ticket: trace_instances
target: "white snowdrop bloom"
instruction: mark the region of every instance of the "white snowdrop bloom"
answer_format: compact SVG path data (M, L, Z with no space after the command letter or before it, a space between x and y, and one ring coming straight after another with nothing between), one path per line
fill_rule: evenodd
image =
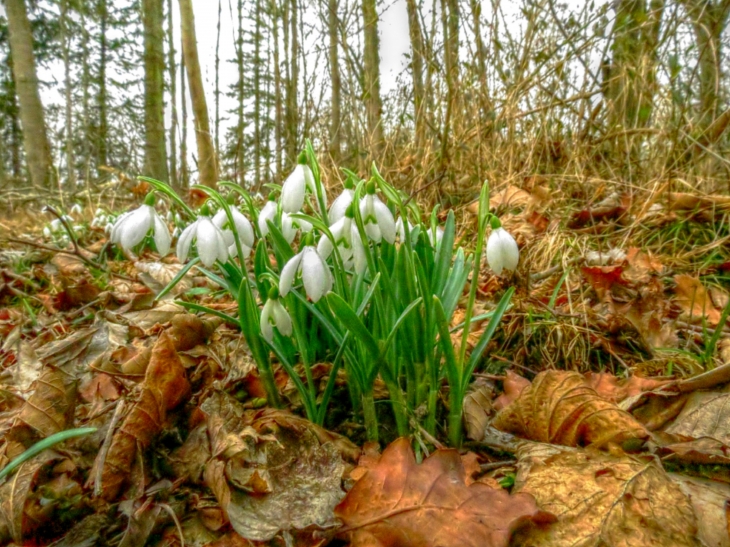
M104 228L104 232L108 235L110 235L115 225L110 222L107 222L107 223Z
M77 203L76 203L71 207L70 212L73 215L81 215L82 213L82 207Z
M63 230L63 226L61 220L58 218L56 218L51 221L50 226L50 230L55 233L56 232Z
M430 229L429 232L430 239L432 246L437 247L441 242L443 238L444 233L444 229L439 226L435 226Z
M143 240L151 229L153 233L153 237L158 251L163 257L170 251L171 238L167 226L159 216L153 206L144 204L136 210L122 214L117 219L111 232L110 239L112 243L118 244L124 249L129 251Z
M400 217L396 220L395 225L396 233L400 241L404 243L406 236L405 229L402 217ZM409 234L413 234L414 227L408 220L407 223Z
M306 294L313 302L317 302L321 297L332 289L333 281L331 273L325 262L313 245L306 245L302 251L290 259L284 266L281 272L279 284L279 291L282 296L286 296L291 289L296 275L300 272L304 285Z
M220 228L214 224L210 217L204 216L199 216L197 220L183 231L177 243L177 256L181 263L186 261L193 241L196 240L196 246L201 262L207 267L211 267L218 260L225 262L228 257L228 245L224 235Z
M395 242L396 232L395 221L393 215L386 205L375 195L375 187L373 182L367 184L367 193L360 201L360 212L362 216L365 231L369 238L378 243L383 239L392 244Z
M287 242L291 244L295 237L299 229L306 233L310 232L313 227L311 223L301 219L292 218L288 213L284 212L282 215L282 233Z
M341 194L335 199L330 208L328 214L328 221L333 224L343 218L347 209L352 202L355 194L354 190L350 188L345 188Z
M253 228L250 222L235 206L231 206L230 208L233 221L241 243L244 258L248 258L254 245L254 233ZM213 222L217 227L222 229L225 238L228 245L228 252L230 256L237 256L237 250L233 233L230 229L229 222L225 210L221 209L213 218Z
M168 210L165 217L168 222L171 222L175 219L171 210Z
M313 174L309 166L299 163L283 184L281 195L281 200L282 210L288 213L292 213L300 211L304 203L305 194L307 187L314 193L316 193Z
M487 262L490 267L497 275L501 275L503 269L512 270L516 270L519 260L519 250L516 242L512 235L503 228L499 227L492 230L487 242L486 253Z
M353 267L358 274L363 272L367 265L365 251L359 232L353 218L347 214L345 216L330 226L330 230L335 240L344 267L349 269ZM327 236L323 235L320 239L318 244L317 249L321 257L325 260L329 257L334 248L332 242Z
M50 239L52 234L51 231L48 226L45 226L43 229L43 233L46 238Z
M262 335L267 341L271 343L273 339L273 327L277 328L280 334L284 336L291 336L292 332L292 323L291 318L286 309L281 303L278 297L278 291L273 288L269 297L264 305L260 318L260 326Z
M258 217L258 225L262 238L269 234L269 229L267 221L275 222L276 215L277 211L277 205L275 201L269 200L262 209Z

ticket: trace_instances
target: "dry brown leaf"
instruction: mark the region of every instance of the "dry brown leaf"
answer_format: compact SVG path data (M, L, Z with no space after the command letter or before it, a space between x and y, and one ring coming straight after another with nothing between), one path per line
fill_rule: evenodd
M548 454L539 446L525 445L519 451L518 473L515 484L516 491L533 495L541 509L557 515L558 521L547 529L526 529L515 538L514 544L523 547L564 547L568 545L587 547L617 546L624 547L702 547L697 535L698 531L697 521L689 499L656 463L638 461L628 457L619 458L591 451L563 450Z
M355 485L334 511L346 526L338 534L348 540L353 547L369 546L438 547L487 547L506 546L515 530L530 522L550 522L554 516L538 510L531 495L511 495L478 482L466 487L463 465L457 450L438 450L421 464L417 464L408 439L400 438L387 447L378 462Z
M163 428L168 410L172 409L183 401L188 396L190 389L184 368L174 348L173 342L167 332L163 332L155 345L140 396L119 430L115 433L105 461L96 460L95 465L103 465L102 480L102 497L106 500L114 500L119 494L126 481L138 450L146 449Z
M681 318L689 322L703 322L704 319L711 325L717 325L721 319L722 311L716 307L707 291L699 279L686 275L676 275L674 278L677 285L675 291L675 300L682 310Z
M698 439L704 437L711 437L726 445L730 445L730 391L699 391L690 394L679 416L664 431L688 439Z
M644 427L628 413L599 396L594 389L587 384L584 377L576 372L546 371L539 374L529 387L525 388L514 402L499 412L493 422L495 428L537 441L570 446L603 445L609 442L622 442L646 438L648 434Z
M505 372L506 377L503 383L503 388L504 392L495 400L494 407L496 410L500 410L506 407L518 398L522 391L531 385L530 381L514 372L510 369Z
M727 512L727 500L730 500L730 485L699 478L670 473L671 479L676 482L689 498L698 521L698 537L706 547L730 547L730 536L728 532L729 523Z
M14 540L19 544L23 543L24 532L26 532L28 524L25 520L25 505L32 490L33 484L37 474L44 466L52 461L61 458L58 454L50 450L46 450L30 460L22 464L6 481L0 488L0 515L9 529Z
M482 380L477 380L470 388L464 399L463 407L464 421L466 429L467 437L475 441L479 441L483 438L485 430L494 411L492 404L494 388L492 384Z
M165 301L160 303L150 310L144 310L124 313L123 316L131 324L143 330L147 330L157 324L162 324L172 320L175 315L186 313L185 308L173 302Z
M730 465L730 447L715 439L707 437L703 437L696 440L666 445L661 447L662 453L667 452L671 454L673 458L685 463L715 465L721 464L726 465Z
M135 268L140 272L138 277L153 293L157 294L161 292L182 269L183 265L179 264L168 264L160 262L143 262L139 261L134 263ZM169 297L175 297L187 291L193 286L192 276L189 271L175 286L169 293Z
M670 380L663 379L645 378L634 375L627 379L619 378L612 374L607 373L585 372L586 382L602 397L608 401L618 403L629 397L634 397L643 392L650 391L668 384Z
M626 254L626 259L628 266L624 271L624 278L629 281L635 284L640 284L647 283L654 277L660 275L664 272L664 266L660 261L649 252L645 252L636 247L630 247Z

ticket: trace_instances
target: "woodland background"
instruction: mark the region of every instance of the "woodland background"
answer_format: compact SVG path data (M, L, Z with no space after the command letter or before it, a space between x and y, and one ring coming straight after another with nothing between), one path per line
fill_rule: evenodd
M76 192L143 174L183 188L198 181L209 186L228 178L258 191L267 182L282 182L307 138L311 138L334 184L340 165L363 171L373 162L398 186L434 198L459 203L473 198L476 186L486 179L501 180L536 175L559 175L564 190L581 189L588 181L609 181L627 186L671 180L707 191L728 188L727 20L730 13L729 0L622 0L566 4L548 0L405 0L410 47L405 68L387 94L381 91L381 57L378 17L394 4L372 0L214 0L203 2L160 0L5 0L0 27L0 191L8 198L22 198L26 186ZM218 10L215 59L197 57L194 11ZM220 56L220 43L234 40L234 58ZM238 74L233 86L220 86L221 72ZM220 32L220 19L232 18L234 34ZM204 82L200 63L214 76Z

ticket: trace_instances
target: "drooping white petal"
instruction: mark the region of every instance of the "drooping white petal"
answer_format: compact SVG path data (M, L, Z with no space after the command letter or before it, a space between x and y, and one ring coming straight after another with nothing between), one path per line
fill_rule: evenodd
M153 222L154 238L158 253L162 256L166 256L169 252L171 243L171 237L166 225L156 213L153 213Z
M292 332L292 323L291 318L286 309L279 300L276 300L272 310L274 318L274 324L282 335L287 336L291 336Z
M352 245L354 264L355 270L357 274L361 274L365 269L367 265L367 260L364 246L356 227L353 225L351 229L352 231Z
M320 238L317 247L317 251L322 258L326 260L329 257L333 250L333 246L331 240L327 236L323 234Z
M380 243L382 236L380 229L378 225L374 223L367 223L364 227L367 236L376 243Z
M515 270L519 261L519 249L515 240L507 231L502 228L498 228L493 230L488 239L486 252L488 265L497 275L501 275L503 269Z
M282 269L279 281L279 291L282 296L286 296L290 290L293 284L293 282L302 260L303 252L300 252L289 260Z
M303 251L302 268L302 278L307 296L314 302L317 302L327 291L329 277L330 273L325 263L314 247L307 246Z
M297 212L302 208L304 201L305 193L307 186L307 182L303 165L297 165L293 171L286 180L283 185L281 195L281 202L283 211L289 213Z
M285 211L282 215L282 234L287 242L287 243L291 244L294 239L296 235L296 230L293 225L294 224L293 219Z
M228 246L226 243L225 238L222 231L216 227L216 237L217 245L216 243L217 258L219 261L224 262L228 260L229 255L228 250Z
M354 199L354 190L347 188L335 199L329 210L328 217L330 223L334 223L344 217L347 209Z
M273 330L271 322L272 316L272 311L274 299L269 299L264 305L261 313L260 320L260 327L262 335L267 341L271 343L273 339Z
M235 226L240 238L242 245L251 248L254 244L254 233L253 228L249 220L236 208L232 208L232 214Z
M178 240L176 251L178 259L181 263L185 262L188 256L193 239L195 236L199 220L199 219L192 224L184 229Z
M118 217L115 222L111 230L110 239L111 243L119 244L120 242L122 225L124 224L126 220L131 214L131 212L125 212ZM52 221L51 226L51 230L55 231Z
M151 206L142 205L141 207L132 212L130 216L126 219L120 235L120 244L125 250L129 250L141 242L151 228L152 220L151 215L153 210Z
M222 244L227 250L223 236L219 229L213 224L209 217L199 217L196 233L196 243L198 254L202 263L207 267L211 267L220 256L219 247Z
M386 205L376 196L373 196L373 208L377 223L383 238L389 243L394 244L396 235L395 221L393 215Z
M268 201L259 214L258 221L258 226L262 237L264 237L268 234L269 230L267 222L268 221L274 222L277 210L277 206L275 202L271 201Z

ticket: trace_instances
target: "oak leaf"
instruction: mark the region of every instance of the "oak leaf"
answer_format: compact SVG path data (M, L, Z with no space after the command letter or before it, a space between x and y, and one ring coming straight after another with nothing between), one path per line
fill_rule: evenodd
M627 412L599 396L593 388L588 385L583 376L576 372L546 371L539 374L528 387L521 391L519 397L496 415L493 425L498 429L536 441L570 446L601 445L610 442L623 442L635 439L645 439L648 435L646 429Z
M555 517L538 509L531 495L510 495L505 491L476 482L466 487L466 475L459 453L455 450L438 450L421 464L417 464L408 439L400 438L387 447L376 465L368 470L335 509L335 514L346 524L338 535L349 540L353 547L374 546L428 547L475 546L485 547L507 546L514 531L531 522L550 522Z

